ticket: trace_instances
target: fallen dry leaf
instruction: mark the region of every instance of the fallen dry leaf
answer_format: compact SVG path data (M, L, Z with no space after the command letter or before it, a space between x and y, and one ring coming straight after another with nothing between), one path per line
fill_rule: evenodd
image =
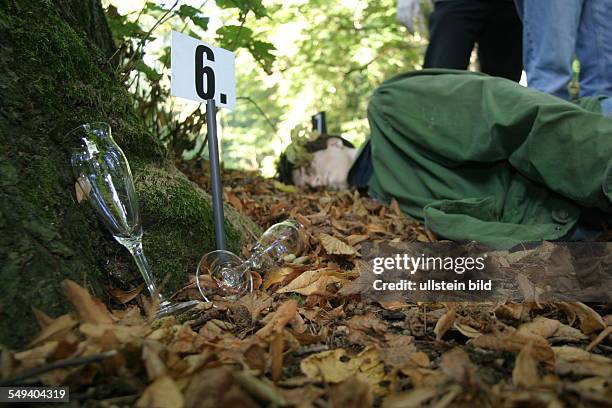
M98 299L93 297L88 291L71 280L65 280L61 283L67 298L72 303L82 320L88 323L99 324L110 324L114 322L114 320L104 303Z
M280 267L282 268L277 268L273 270L269 273L267 273L263 281L263 289L267 289L274 284L280 283L289 275L294 272L294 269L290 267Z
M111 333L120 343L124 344L135 343L139 344L149 330L149 328L145 326L122 326L114 324L98 324L84 323L79 326L79 331L89 338L96 339L102 339L107 333Z
M171 352L184 354L187 353L194 353L196 350L195 346L195 342L197 335L188 325L182 325L175 328L174 335L168 347Z
M378 300L378 302L377 303L385 309L390 310L398 310L403 308L407 306L406 302L402 300Z
M495 314L500 317L506 317L511 318L516 320L520 320L524 316L528 314L532 307L533 303L508 303L499 306L495 311Z
M368 331L372 331L378 334L384 334L387 328L386 324L373 314L369 313L370 314L353 316L352 318L347 321L347 325L351 330Z
M422 356L418 353L414 342L414 338L410 336L400 335L389 333L385 333L385 344L379 350L380 358L385 364L394 368L402 368L416 366L414 365L421 366L424 361ZM427 358L427 366L430 364Z
M533 334L538 335L544 338L550 337L557 331L560 326L560 322L557 320L549 319L541 316L537 316L533 321L522 324L517 330L517 333L526 334Z
M280 333L285 326L292 320L297 310L297 301L294 299L290 299L281 304L268 323L257 332L256 335L261 338L267 338L272 335Z
M330 394L331 406L338 407L365 408L370 408L373 404L373 397L372 388L369 383L362 380L356 377L352 377L332 387L332 391Z
M235 370L231 367L227 366L218 366L220 367L208 368L200 371L192 377L185 391L185 408L207 408L226 407L255 408L260 407L244 390L237 382L234 374Z
M460 323L456 321L453 323L453 327L465 336L469 338L475 338L481 336L482 334L481 332L467 325Z
M532 342L533 351L533 355L536 360L551 363L554 361L554 354L549 343L541 336L530 334L528 335L520 333L514 332L509 334L505 333L483 335L469 340L468 342L471 346L491 350L502 351L519 352L527 343Z
M358 244L368 239L370 235L364 235L354 234L356 235L351 235L347 237L346 238L347 243L351 246L353 247Z
M75 190L76 200L78 204L88 199L91 192L92 187L88 179L82 174L77 180L74 185Z
M609 364L611 365L610 369L612 369L612 358L604 356L598 354L590 353L577 347L565 346L555 347L552 348L555 354L555 357L562 359L571 363L587 362L588 361L604 364Z
M563 342L577 342L581 341L588 340L589 337L577 329L565 324L560 324L558 328L549 339L550 341Z
M250 395L259 401L265 404L269 404L272 406L286 406L287 403L282 395L277 388L266 379L261 379L247 372L233 372L232 377L237 384ZM241 404L235 404L239 406Z
M580 329L587 335L605 329L606 325L601 316L590 307L580 302L565 302L565 305L576 313L581 323Z
M315 407L314 402L326 394L326 391L309 383L310 380L306 379L306 384L300 384L295 388L282 388L279 390L289 406L302 407ZM303 379L305 377L299 377Z
M49 341L44 344L30 349L25 351L19 352L13 354L13 358L18 361L22 364L22 368L28 368L44 364L51 355L55 353L58 348L59 344L57 341Z
M377 386L385 377L384 367L380 359L378 351L374 348L367 348L355 356L349 357L345 349L337 349L321 352L307 357L301 361L300 368L305 375L310 378L336 384L344 381L354 376L362 380L366 381L373 386Z
M538 363L533 356L533 346L531 342L528 342L520 351L517 356L512 374L513 383L517 386L522 387L537 387L540 382L540 377L538 371Z
M139 295L142 291L144 287L144 283L143 283L127 291L122 290L118 288L107 288L107 291L111 297L112 297L118 302L122 304L128 303Z
M284 345L285 341L282 333L276 333L270 343L270 353L272 360L272 365L271 369L272 375L272 380L276 383L282 378L283 358Z
M51 321L46 323L46 325L39 334L30 344L30 346L36 345L48 340L58 339L58 338L63 336L67 331L71 329L77 325L77 321L69 314L65 314Z
M450 308L437 322L434 328L434 332L436 335L436 341L440 341L446 332L452 327L456 317L456 313L454 308Z
M32 310L35 316L41 330L45 328L48 325L52 323L54 319L50 317L45 313L38 309L32 306Z
M252 321L256 321L259 315L265 310L271 307L273 301L272 297L264 292L258 291L254 291L248 293L244 296L239 299L238 304L243 305L249 311Z
M443 354L440 361L440 367L444 374L446 375L454 381L459 383L472 385L478 383L476 373L478 369L471 361L467 353L459 348L455 348Z
M168 376L164 376L159 378L147 387L136 403L136 407L141 408L180 408L184 407L185 403L182 393L174 380Z
M368 332L374 335L378 334L379 335L384 334L387 329L387 325L371 313L366 315L354 316L346 322L349 330L348 340L353 343L364 344L372 343L374 341L368 336Z
M383 408L417 408L424 407L426 403L438 395L439 392L437 388L431 387L425 387L421 388L418 388L411 391L392 395L385 399L383 404Z
M6 349L2 348L0 351L0 378L4 379L10 377L13 372L15 364L13 353Z
M313 295L324 295L328 294L326 289L329 284L341 282L342 280L335 271L324 269L318 269L320 270L308 271L303 273L284 287L278 290L277 293L282 293L295 292L306 296Z
M357 255L358 253L353 247L343 242L337 238L326 234L318 234L317 237L323 246L326 252L330 255Z
M142 353L142 357L147 373L148 381L154 381L167 375L167 370L166 366L160 357L160 353L163 352L164 346L156 341L150 340L145 340L143 344Z

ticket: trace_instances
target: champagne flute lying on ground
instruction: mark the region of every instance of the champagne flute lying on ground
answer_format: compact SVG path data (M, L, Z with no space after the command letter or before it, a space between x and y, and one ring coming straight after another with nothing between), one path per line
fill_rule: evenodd
M234 299L253 289L253 280L250 271L258 271L264 273L272 267L286 260L288 256L300 254L304 250L305 242L303 238L302 227L296 220L285 220L270 227L264 232L252 249L251 254L247 260L243 261L236 255L231 252L223 250L212 251L204 255L199 263L196 275L196 282L201 295L206 301L210 301L213 295L218 295L227 299Z

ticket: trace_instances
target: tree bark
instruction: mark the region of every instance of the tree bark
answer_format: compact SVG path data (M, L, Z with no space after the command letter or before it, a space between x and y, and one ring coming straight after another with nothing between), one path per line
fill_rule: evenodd
M36 331L31 307L36 307L52 315L58 315L68 310L59 285L62 280L69 278L89 288L109 302L104 286L142 282L129 253L113 240L88 205L77 205L73 198L73 179L68 161L70 148L76 141L66 136L67 132L83 122L106 121L112 126L114 137L129 158L135 180L144 227L144 247L159 284L166 279L166 292L179 288L195 270L199 256L214 248L214 235L209 196L175 168L163 146L148 132L133 111L129 93L117 79L109 62L114 47L99 0L0 0L0 343L12 347L24 344ZM226 206L226 227L230 250L236 250L260 231L253 223Z

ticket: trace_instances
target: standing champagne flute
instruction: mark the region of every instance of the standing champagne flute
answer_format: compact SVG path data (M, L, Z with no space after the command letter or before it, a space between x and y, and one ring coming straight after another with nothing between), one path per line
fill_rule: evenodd
M165 299L158 289L143 251L142 242L143 233L137 198L129 165L125 155L112 138L110 126L104 122L83 124L69 133L79 141L79 147L72 150L71 161L72 168L77 181L77 188L91 204L97 214L116 240L130 251L137 265L151 296L158 297L159 307L155 316L156 318L185 311L196 305L197 301L173 303Z

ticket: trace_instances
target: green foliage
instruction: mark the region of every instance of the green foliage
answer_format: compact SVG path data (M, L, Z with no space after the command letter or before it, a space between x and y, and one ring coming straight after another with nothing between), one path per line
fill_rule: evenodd
M384 80L396 74L420 67L426 39L419 33L411 34L395 20L396 0L267 0L264 5L261 0L216 0L216 5L203 1L202 6L182 5L176 9L149 0L140 11L120 16L111 4L106 9L117 40L122 42L122 72L135 95L138 114L146 119L150 129L178 156L187 151L190 158L206 154L201 134L205 132L204 112L200 107L187 113L172 107L173 99L169 97L169 30L174 29L235 52L237 59L237 87L238 105L234 112L223 111L220 116L223 160L226 167L265 168L270 176L274 160L291 141L291 130L297 126L309 127L310 116L321 110L327 111L328 132L342 134L357 144L367 136L367 102L372 91ZM151 47L141 45L150 42L153 35L164 42ZM121 0L107 0L118 5Z
M201 15L199 10L191 6L187 5L182 5L177 12L178 16L184 19L189 18L195 25L199 27L205 31L209 28L208 27L209 18Z
M152 82L159 81L162 77L162 75L149 66L141 60L140 60L135 63L134 68L136 70L141 73L145 74L147 79Z
M328 129L329 133L339 133L357 144L366 138L369 131L367 123L367 105L371 92L384 80L399 73L418 68L424 51L425 39L420 33L411 34L395 20L396 0L377 0L332 1L322 0L292 1L273 0L266 3L271 19L252 27L255 35L268 37L275 46L276 59L272 67L271 76L263 72L253 70L254 61L247 55L239 56L237 64L237 81L239 95L253 98L276 126L274 138L270 137L270 127L252 104L239 103L236 112L228 115L224 135L224 152L232 151L232 157L224 154L224 158L230 166L246 165L244 160L235 161L236 151L256 156L259 167L263 167L267 175L273 174L273 162L284 148L292 142L292 130L298 126L310 129L310 116L320 111L327 111ZM245 121L244 117L253 118L251 122ZM249 144L250 150L246 152L245 144ZM267 93L262 92L262 85Z
M264 71L268 74L272 74L272 66L276 58L276 56L270 52L276 49L271 43L258 40L254 40L249 44L248 48L251 54L259 64L263 67Z
M111 5L106 10L106 14L109 26L116 40L123 41L129 38L143 39L146 34L137 22L130 21L127 16L120 15L116 7Z
M170 63L169 31L175 30L231 50L246 49L265 71L270 72L275 57L270 51L274 49L273 45L256 36L246 23L247 16L251 14L255 16L255 20L265 17L267 12L261 1L253 0L218 1L218 5L228 14L224 16L225 24L214 33L209 33L210 13L216 7L204 0L199 7L183 4L177 7L178 1L162 4L158 1L145 1L139 11L120 14L119 9L122 3L120 0L109 0L106 9L107 18L116 43L119 48L116 58L119 62L117 70L134 95L134 104L139 116L143 118L150 131L177 156L199 144L198 137L205 125L205 113L203 109L196 109L188 115L173 108L173 101L170 97L169 71ZM151 49L148 45L156 39L162 39L164 46Z
M275 50L274 46L267 42L255 39L254 35L252 30L242 25L226 25L217 30L217 39L220 47L233 51L239 48L244 48L248 49L254 59L264 70L268 74L272 74L272 66L276 57L270 52Z
M240 9L241 13L245 16L249 11L253 11L253 12L257 18L261 18L267 16L267 10L263 5L261 0L216 0L217 5L222 8L236 8Z
M296 44L299 50L294 56L280 60L281 67L291 78L292 87L295 93L302 93L306 90L312 95L316 95L312 103L313 113L322 109L328 112L328 127L332 133L349 131L351 123L365 118L367 102L373 89L385 79L404 71L412 69L420 62L421 48L410 44L410 36L395 20L395 1L387 0L362 2L353 2L357 9L344 6L338 1L331 7L329 2L320 0L310 0L307 5L310 17L302 35L303 40ZM293 21L301 16L306 7L296 7L287 10L283 21ZM367 130L360 126L356 132L361 133Z
M253 33L251 29L242 26L234 25L226 25L217 30L219 46L233 51L240 47L248 47L249 42L252 41Z

